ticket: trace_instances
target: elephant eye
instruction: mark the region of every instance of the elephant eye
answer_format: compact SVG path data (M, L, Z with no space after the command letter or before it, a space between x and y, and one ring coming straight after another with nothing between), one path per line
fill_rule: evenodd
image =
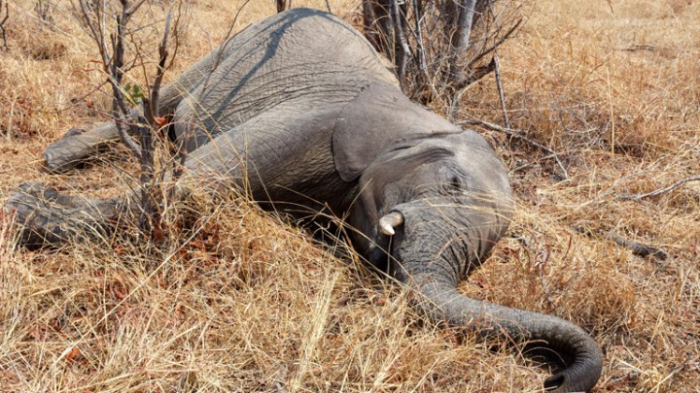
M461 194L463 191L463 182L461 178L457 175L453 175L448 178L448 180L445 184L445 188L448 194L455 195Z
M461 190L461 181L457 175L453 175L450 181L450 188L454 189L455 190Z

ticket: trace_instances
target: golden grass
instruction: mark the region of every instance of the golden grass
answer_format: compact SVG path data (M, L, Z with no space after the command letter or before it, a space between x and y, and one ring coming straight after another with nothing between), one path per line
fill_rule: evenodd
M200 391L539 391L546 372L529 366L519 355L454 336L452 331L420 323L398 287L368 277L354 261L337 258L308 239L307 235L233 196L214 201L198 195L194 207L203 212L192 230L173 229L176 241L157 254L128 238L73 244L56 251L31 251L15 248L7 217L0 224L0 391L188 391L188 386ZM597 391L657 392L697 392L700 376L700 183L689 183L658 197L636 201L617 199L619 194L648 192L700 173L700 46L700 3L686 0L653 1L599 2L540 0L533 3L526 29L499 51L509 114L513 126L559 153L569 175L567 179L551 158L521 142L508 140L501 134L485 131L507 163L519 204L516 220L488 263L460 287L468 296L565 317L589 330L605 351L605 370ZM93 46L69 14L69 6L62 0L52 9L50 26L42 25L33 10L34 3L26 0L10 4L7 51L0 54L0 204L22 180L38 180L78 194L106 195L130 182L122 170L103 165L56 177L39 171L42 148L73 125L87 127L105 118L109 105L106 89L87 95L101 83ZM241 2L196 1L189 4L174 74L221 42ZM465 114L497 122L501 119L494 78L486 78L471 88L464 101ZM671 256L666 262L642 259L603 238L608 231L665 249ZM240 15L236 31L273 13L273 2L253 0ZM333 10L349 19L359 1L330 1ZM162 15L161 2L152 2L144 20ZM325 8L324 0L293 3ZM139 37L145 42L158 35L155 28ZM574 227L585 227L593 236L578 233Z

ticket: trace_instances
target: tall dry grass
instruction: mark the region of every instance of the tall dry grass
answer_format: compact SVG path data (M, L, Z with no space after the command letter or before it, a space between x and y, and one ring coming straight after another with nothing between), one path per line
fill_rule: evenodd
M54 251L29 251L15 247L7 216L0 224L0 391L409 391L539 391L546 371L531 367L520 355L454 335L452 331L419 322L399 288L370 276L344 251L318 246L308 236L234 195L212 200L204 195L194 197L190 209L200 212L191 228L173 227L176 241L156 255L130 237L78 242ZM515 223L490 260L460 287L468 296L565 317L589 330L605 351L605 370L597 391L657 392L697 392L700 376L700 184L693 181L657 197L626 201L619 195L648 192L700 173L700 112L698 80L700 73L700 3L687 0L610 2L539 0L532 5L526 29L499 51L509 118L528 138L557 151L568 175L546 154L521 141L484 130L508 165L519 205ZM95 49L71 16L67 1L54 2L47 24L38 19L32 0L10 3L9 50L0 54L0 204L22 180L39 180L67 192L101 196L119 193L130 181L130 164L98 165L65 175L48 175L39 169L42 149L73 125L87 127L106 118L110 97L94 67ZM197 1L188 3L174 73L196 60L223 39L241 2ZM499 122L502 116L493 77L475 83L464 97L464 116ZM604 238L608 231L665 249L671 257L664 261L641 258ZM242 11L236 30L274 13L274 2L254 0ZM352 20L358 1L329 1L334 11ZM160 19L165 2L150 2L144 21ZM144 44L157 35L155 26L140 36ZM325 8L325 0L293 3Z

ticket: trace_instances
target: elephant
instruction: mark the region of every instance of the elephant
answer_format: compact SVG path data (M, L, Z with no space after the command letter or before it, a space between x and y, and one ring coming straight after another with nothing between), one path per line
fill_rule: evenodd
M457 284L485 260L498 240L505 234L514 213L514 201L506 168L487 141L475 131L464 129L408 99L401 91L394 73L368 41L349 24L330 14L316 10L296 8L279 14L246 28L163 87L158 109L172 124L168 134L186 149L185 170L177 182L179 189L201 186L203 180L222 179L216 187L245 189L254 200L300 218L323 208L344 219L350 244L369 265L388 274L416 293L415 307L430 320L469 331L486 340L506 337L534 351L545 349L558 361L558 371L544 382L549 392L590 391L601 375L603 355L595 341L580 327L554 316L499 306L469 298L457 291ZM21 240L26 244L59 242L82 231L109 231L110 218L125 205L118 200L98 201L63 195L37 184L26 184L6 202L5 211L14 211L23 226ZM51 144L43 154L48 168L56 172L66 171L119 137L114 122L106 122L85 133L66 137Z

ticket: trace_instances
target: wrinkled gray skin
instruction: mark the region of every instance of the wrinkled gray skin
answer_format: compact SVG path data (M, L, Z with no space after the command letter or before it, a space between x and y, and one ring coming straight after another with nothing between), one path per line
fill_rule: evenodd
M558 392L591 390L600 376L603 356L594 341L580 328L556 317L503 307L467 298L454 289L472 268L482 263L508 226L513 206L506 170L486 141L473 131L463 130L408 100L371 46L350 25L326 13L296 8L258 23L234 37L229 43L211 53L163 89L160 111L173 117L175 136L182 140L189 128L197 137L188 143L187 173L180 181L183 187L223 175L229 186L242 187L247 174L249 192L260 202L273 201L277 209L294 210L289 206L305 206L308 211L328 207L352 228L350 240L360 255L425 296L418 306L430 319L469 329L485 337L505 336L520 342L530 342L526 348L547 348L563 363L559 372L545 381L545 386ZM34 185L24 185L23 193L14 194L5 209L16 209L31 233L49 241L59 241L75 230L61 218L77 214L84 224L86 207L76 209L74 200ZM118 135L109 121L84 134L56 141L45 153L46 164L55 171L66 170ZM103 217L117 211L115 205L89 201L88 210L95 213L93 227L102 228L109 226ZM401 213L405 223L395 225L395 236L384 235L378 226L380 218L391 211ZM54 215L42 218L42 208ZM32 235L24 236L25 242L32 243ZM34 198L45 202L23 203Z

